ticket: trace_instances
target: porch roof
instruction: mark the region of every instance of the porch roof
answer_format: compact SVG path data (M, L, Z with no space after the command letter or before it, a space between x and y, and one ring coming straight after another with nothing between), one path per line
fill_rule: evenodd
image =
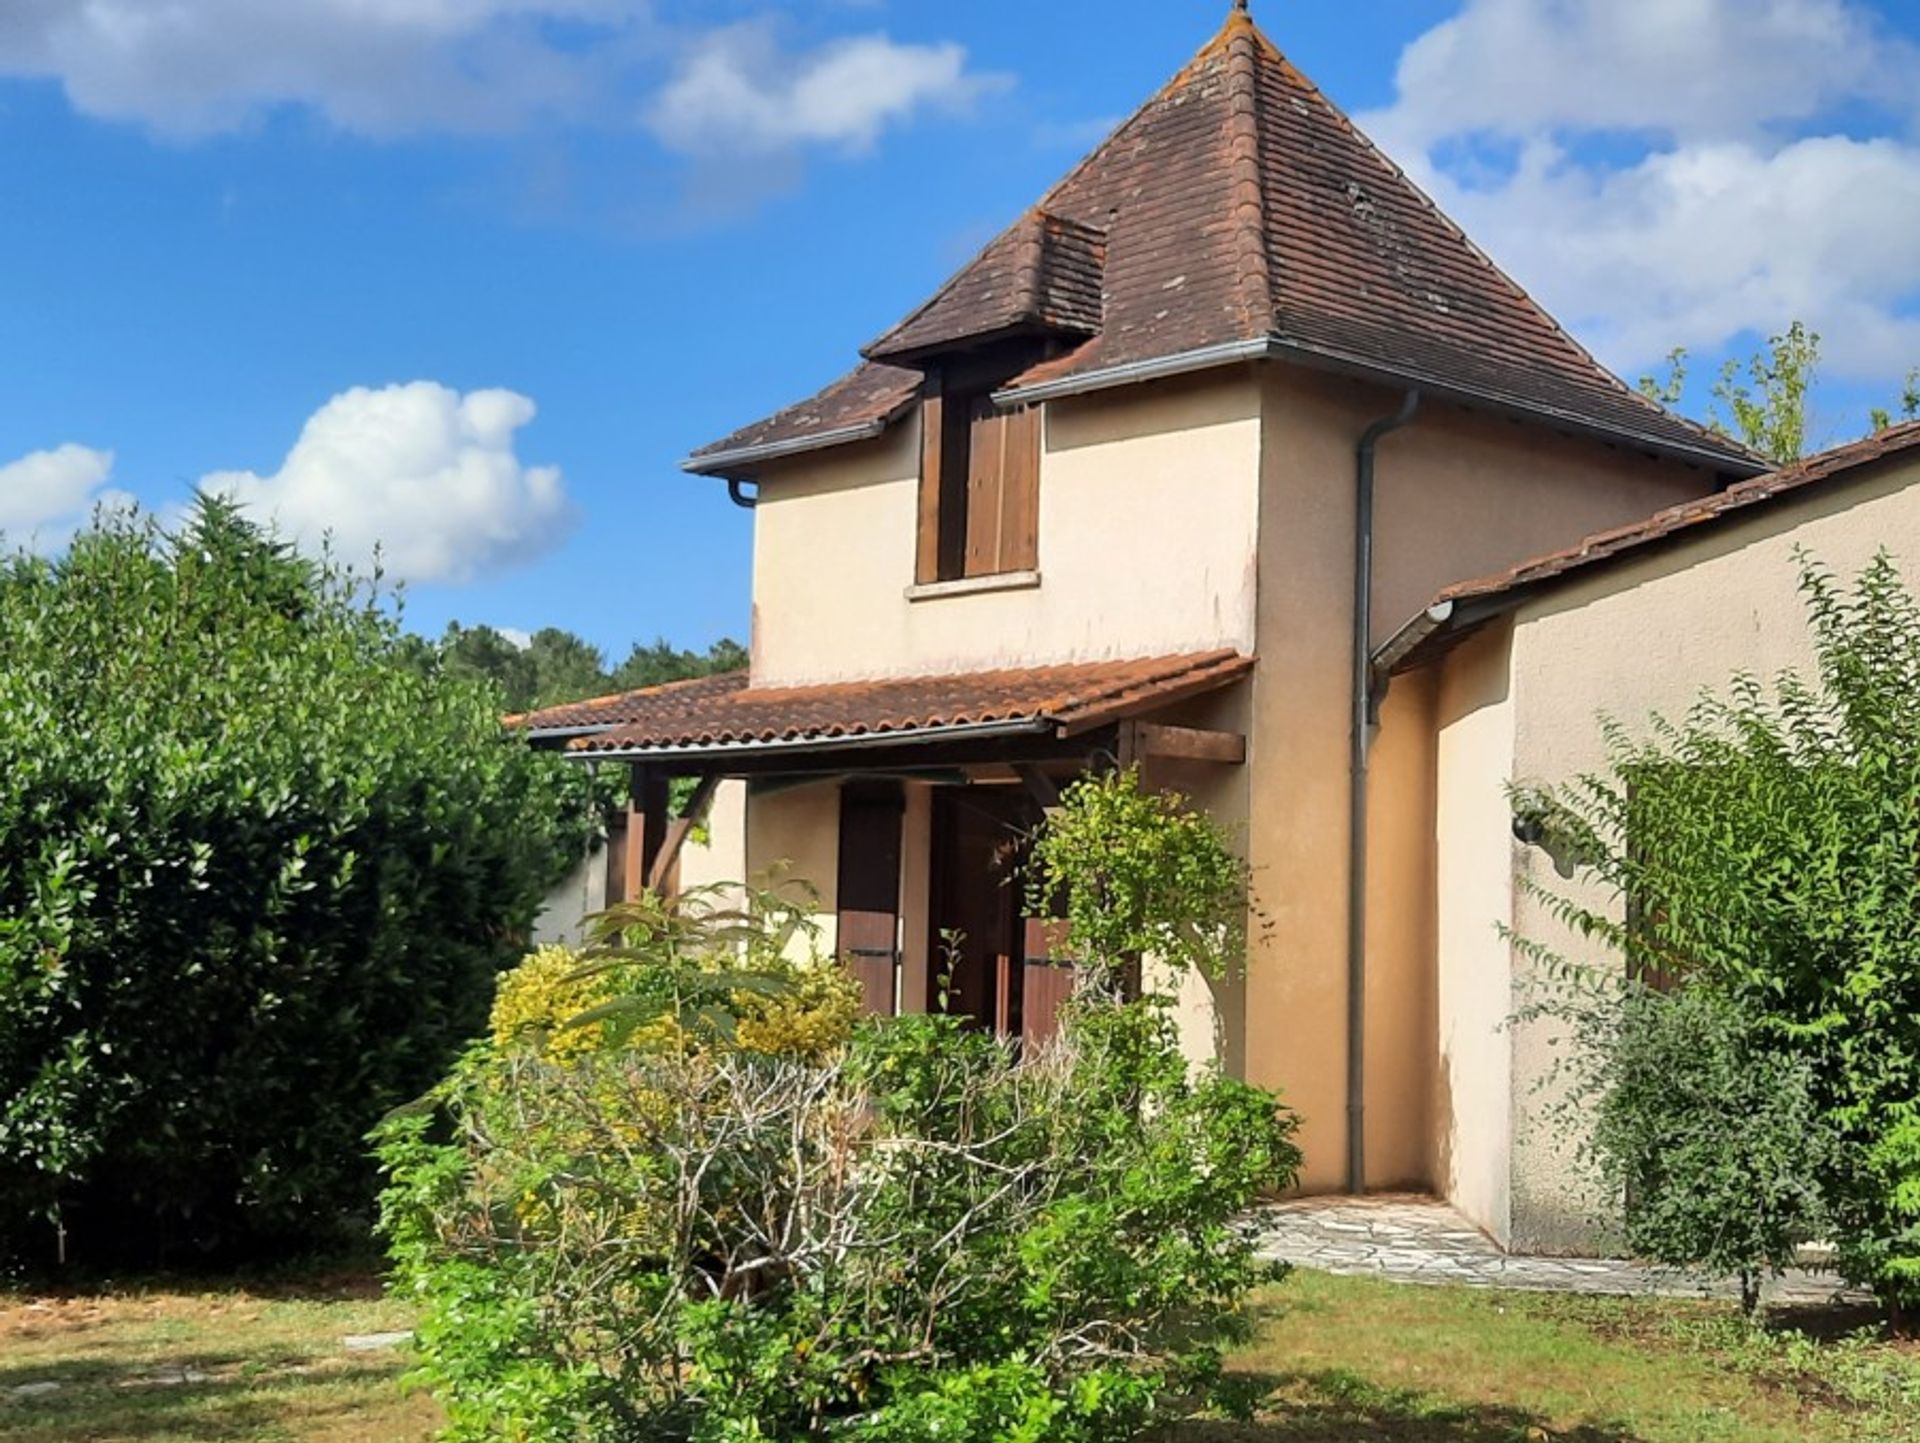
M580 756L694 759L770 751L824 751L882 743L897 745L991 734L1068 738L1225 687L1250 673L1254 659L1225 649L1180 655L928 676L849 681L802 687L754 687L743 677L729 684L671 686L596 705L608 716L616 707L625 714L613 725L573 737L567 750ZM534 734L556 735L552 712L522 719ZM581 709L574 709L573 726L584 726Z

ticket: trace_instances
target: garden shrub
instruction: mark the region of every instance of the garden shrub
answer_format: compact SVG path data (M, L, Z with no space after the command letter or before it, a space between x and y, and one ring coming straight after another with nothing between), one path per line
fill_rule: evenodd
M1920 1306L1920 613L1890 558L1881 553L1849 587L1800 558L1817 662L1815 677L1737 678L1725 695L1705 697L1683 722L1657 720L1641 740L1612 725L1610 771L1521 799L1523 810L1583 875L1604 884L1605 901L1536 888L1560 923L1626 957L1633 973L1661 977L1687 997L1660 1026L1680 1027L1666 1039L1616 979L1594 978L1536 940L1520 944L1563 986L1535 1009L1570 1017L1582 1040L1575 1097L1601 1097L1613 1122L1593 1139L1645 1224L1674 1240L1669 1261L1720 1264L1715 1237L1733 1238L1756 1264L1778 1264L1789 1237L1824 1222L1844 1278L1874 1288L1897 1312ZM1733 1134L1715 1149L1704 1122L1684 1126L1677 1113L1694 1085ZM1673 1150L1656 1145L1668 1125L1692 1140ZM1699 1145L1687 1175L1672 1159ZM1711 1052L1689 1060L1689 1044Z
M607 918L601 954L622 998L572 1020L576 1028L620 1024L599 1046L562 1060L533 1034L476 1047L430 1099L384 1124L378 1146L391 1180L382 1209L400 1286L419 1300L421 1371L447 1406L450 1439L915 1440L1104 1440L1128 1437L1213 1381L1238 1301L1266 1275L1235 1218L1252 1201L1295 1180L1294 1120L1269 1093L1185 1063L1164 1004L1081 999L1056 1045L1028 1055L952 1016L869 1020L841 1046L821 1047L824 1025L756 1035L747 1015L776 1003L802 1016L807 979L839 972L812 956L778 910L748 904L721 925L707 906L683 920Z
M1717 993L1687 986L1671 993L1637 986L1624 991L1610 1017L1610 1044L1594 1054L1606 1073L1595 1116L1594 1147L1612 1194L1625 1199L1625 1235L1634 1255L1666 1265L1740 1278L1746 1311L1757 1306L1761 1278L1792 1266L1800 1247L1821 1236L1827 1223L1818 1180L1826 1168L1829 1133L1815 1105L1813 1069L1805 1060L1761 1043L1761 1032Z
M1247 866L1214 820L1173 792L1146 790L1136 767L1086 776L1065 788L1060 805L1032 840L1027 901L1032 916L1048 916L1057 908L1067 924L1066 950L1084 967L1110 973L1148 956L1177 971L1193 969L1217 978L1243 957L1249 888Z
M342 1215L369 1216L376 1186L363 1135L384 1112L430 1085L484 1024L493 976L521 952L540 900L587 841L581 775L502 732L493 691L419 666L377 588L272 541L221 502L205 501L173 538L136 517L105 517L79 534L63 557L0 560L0 1251L36 1264L68 1259L119 1266L326 1241Z

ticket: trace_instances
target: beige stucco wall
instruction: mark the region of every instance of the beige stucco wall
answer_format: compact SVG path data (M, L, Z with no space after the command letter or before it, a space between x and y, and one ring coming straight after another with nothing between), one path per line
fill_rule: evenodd
M1511 1238L1510 1180L1514 1077L1507 1020L1513 1009L1506 943L1498 928L1513 921L1511 816L1507 792L1513 761L1514 709L1509 669L1509 628L1503 622L1489 627L1450 655L1444 668L1425 674L1438 682L1433 732L1436 748L1435 826L1436 964L1435 1181L1463 1214L1505 1245Z
M708 811L703 840L691 836L684 845L679 860L679 881L683 889L743 883L749 879L746 838L746 782L731 778L718 785Z
M745 812L745 855L748 875L757 882L810 887L817 896L819 910L816 946L823 955L831 955L837 948L836 897L838 873L839 783L830 779L798 786L754 789L748 793Z
M1186 652L1228 645L1250 651L1253 638L1253 563L1260 398L1248 374L1235 370L1048 405L1040 484L1039 587L913 601L920 438L912 417L875 442L770 466L762 479L755 527L753 665L757 684L769 685Z
M1370 763L1365 1062L1368 1186L1377 1189L1421 1188L1435 1179L1436 983L1432 966L1436 879L1433 865L1435 764L1433 714L1436 699L1431 677L1405 678L1386 695Z
M596 842L573 868L566 879L547 896L534 925L533 938L535 945L560 944L577 947L583 939L585 917L605 908L606 852L604 843Z
M1898 557L1911 581L1920 575L1920 463L1893 461L1810 497L1784 499L1683 543L1600 569L1526 606L1516 616L1512 641L1513 775L1522 783L1552 784L1604 766L1607 756L1597 719L1605 712L1638 733L1653 713L1680 716L1704 689L1722 689L1737 670L1768 677L1786 668L1808 670L1812 654L1793 551L1799 546L1842 575L1851 575L1882 545ZM1579 1251L1604 1235L1596 1227L1612 1204L1585 1185L1576 1163L1576 1139L1558 1135L1547 1113L1555 1031L1545 1023L1516 1027L1512 1037L1515 1132L1511 1175L1513 1239L1517 1247ZM1608 961L1560 931L1538 902L1520 892L1511 903L1518 930L1590 962ZM1482 853L1468 865L1487 873L1500 863L1507 842L1490 827L1471 841ZM1490 973L1510 968L1518 986L1529 979L1524 960L1490 943L1485 966ZM1518 849L1520 872L1565 889L1538 849Z
M1248 1075L1283 1090L1305 1118L1306 1189L1335 1191L1346 1183L1345 1034L1347 803L1354 448L1366 425L1397 408L1399 395L1379 387L1281 365L1263 368L1258 629L1251 745L1249 853L1275 926L1252 956L1246 996ZM1442 404L1430 404L1408 428L1381 443L1377 471L1375 640L1384 639L1448 582L1488 572L1711 489L1711 477L1690 468ZM1368 1167L1370 1185L1433 1180L1439 1161L1435 1042L1408 1043L1417 1018L1435 1019L1429 917L1418 904L1383 899L1430 897L1436 884L1432 845L1434 792L1425 744L1400 732L1429 726L1416 706L1392 701L1375 749L1378 773L1370 816L1376 837L1369 944Z
M1244 977L1238 973L1213 978L1191 971L1177 973L1149 961L1142 979L1151 990L1172 998L1182 1049L1190 1061L1201 1064L1218 1061L1233 1075L1244 1075L1247 1031ZM1142 769L1143 783L1152 789L1176 793L1213 819L1236 851L1245 856L1249 831L1250 792L1247 767L1149 757ZM1250 725L1252 686L1244 682L1214 696L1200 698L1155 714L1155 722L1245 735ZM1262 929L1261 882L1252 878L1253 912L1248 928L1256 934Z

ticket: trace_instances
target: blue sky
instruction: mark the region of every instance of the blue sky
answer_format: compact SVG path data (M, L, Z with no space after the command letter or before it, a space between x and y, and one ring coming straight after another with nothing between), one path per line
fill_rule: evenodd
M658 633L690 646L748 627L749 522L716 485L677 472L687 450L826 382L1170 75L1225 18L1226 0L931 4L907 0L274 0L177 0L163 19L141 0L11 0L0 24L0 530L44 548L103 497L169 508L204 480L227 488L304 536L330 527L350 552L378 535L410 584L412 624L434 633L451 617L525 630L562 624L619 654ZM1920 0L1254 0L1274 39L1580 336L1631 377L1676 343L1696 350L1696 375L1799 315L1823 330L1828 358L1815 441L1848 439L1920 357ZM821 557L822 584L859 557Z

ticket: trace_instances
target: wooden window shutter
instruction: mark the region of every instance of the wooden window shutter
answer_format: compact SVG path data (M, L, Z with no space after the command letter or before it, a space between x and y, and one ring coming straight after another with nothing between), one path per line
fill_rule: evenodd
M970 414L964 576L982 576L1034 569L1037 564L1038 490L1040 450L1040 410L1029 406L1006 412L997 411L988 395L973 401Z
M841 791L837 898L838 950L844 964L861 985L864 1011L871 1016L895 1013L904 794L899 785L848 783Z
M1028 1044L1040 1046L1058 1034L1060 1011L1073 994L1076 981L1072 962L1065 954L1066 922L1050 918L1027 918L1024 922L1024 995L1022 1036Z
M931 375L926 379L921 406L922 430L922 455L918 502L916 548L916 582L925 585L941 580L941 502L945 432L943 396L939 376Z

